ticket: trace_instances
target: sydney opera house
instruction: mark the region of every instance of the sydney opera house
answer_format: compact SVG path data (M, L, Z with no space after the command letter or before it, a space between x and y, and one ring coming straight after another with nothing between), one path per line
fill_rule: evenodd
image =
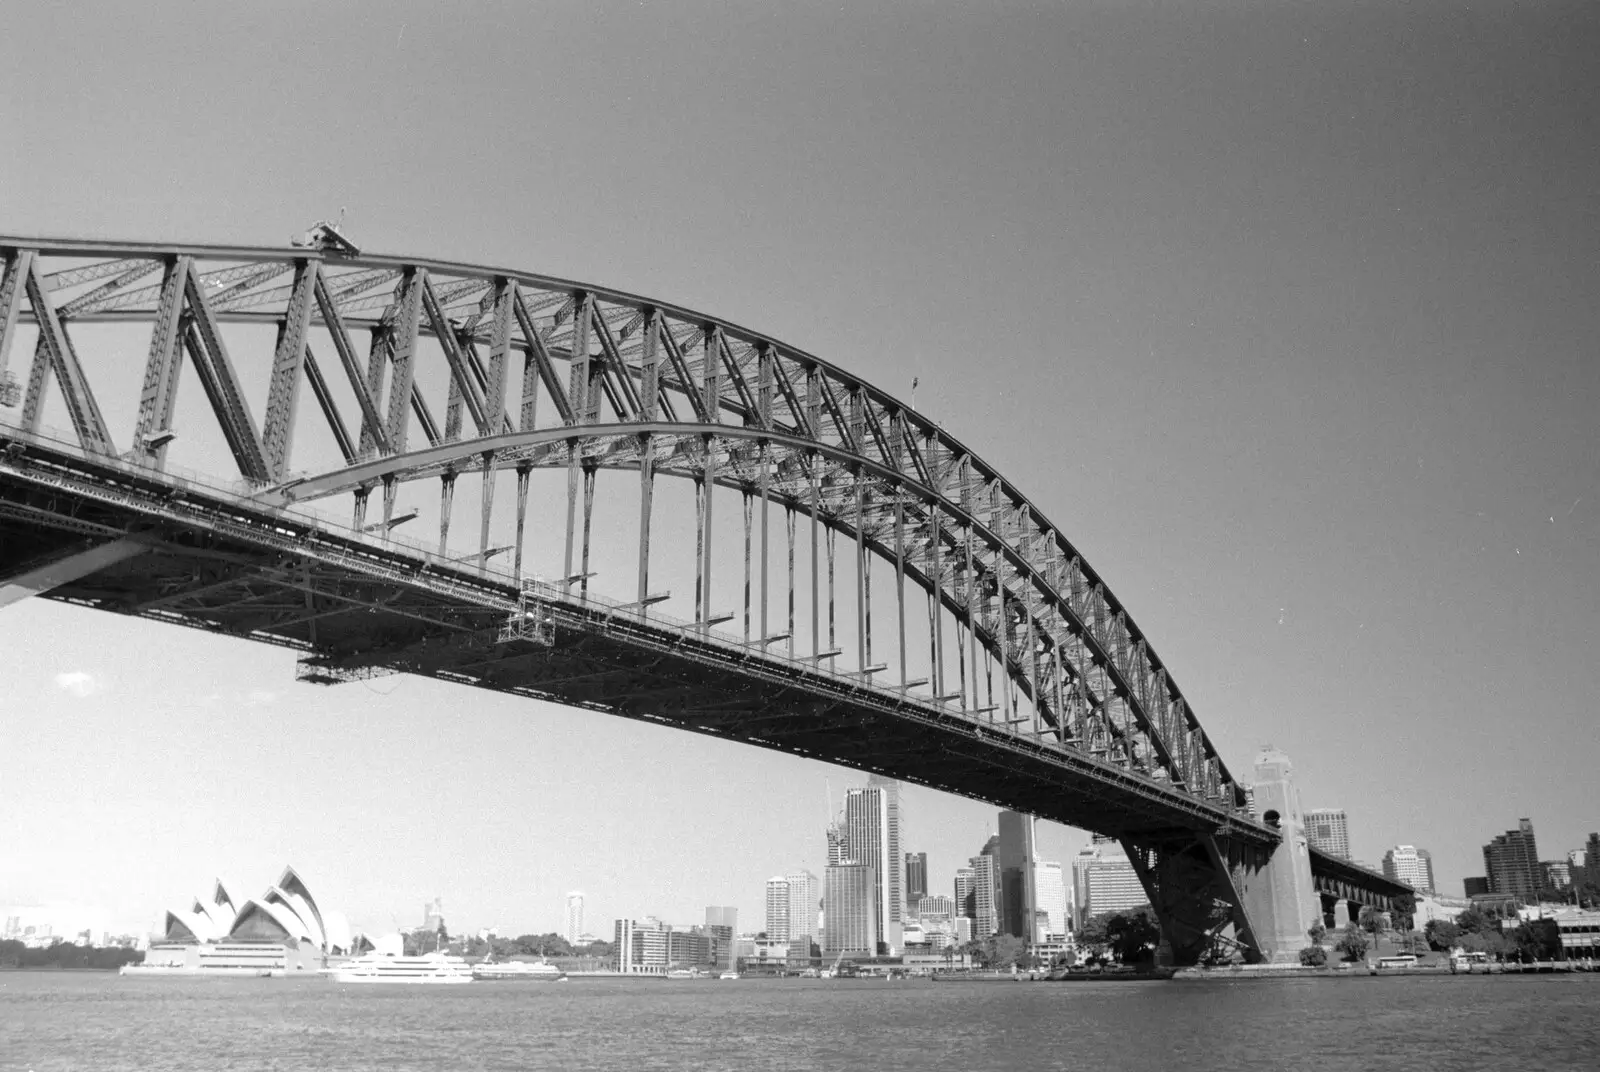
M205 974L313 971L324 966L329 956L340 957L362 951L366 939L353 937L342 913L322 910L301 878L288 866L276 883L257 897L236 901L220 879L215 882L209 897L196 897L186 911L167 911L163 934L153 939L142 967L146 970Z

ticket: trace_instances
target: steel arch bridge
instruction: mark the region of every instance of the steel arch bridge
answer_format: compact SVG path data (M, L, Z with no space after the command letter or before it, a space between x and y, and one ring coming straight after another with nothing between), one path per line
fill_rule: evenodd
M324 226L287 250L0 237L0 570L13 590L296 648L303 678L327 683L390 672L417 673L689 729L879 772L1123 838L1181 960L1222 939L1258 952L1239 890L1280 838L1260 823L1153 646L1067 537L1010 480L929 419L843 369L782 342L713 316L602 287L498 268L364 254ZM693 497L693 541L660 539L658 476ZM404 540L399 496L437 487L437 542ZM594 540L597 480L631 482L629 520ZM624 545L632 577L604 592L593 559ZM529 528L555 522L559 550L535 562ZM678 597L653 586L663 572L683 581Z

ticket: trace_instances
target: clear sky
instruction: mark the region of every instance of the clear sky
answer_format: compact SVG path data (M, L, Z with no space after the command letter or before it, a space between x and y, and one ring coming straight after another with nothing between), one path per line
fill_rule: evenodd
M1267 741L1294 757L1307 806L1345 806L1356 856L1374 863L1397 841L1430 848L1447 892L1481 869L1480 844L1529 815L1548 859L1599 827L1596 627L1600 620L1600 195L1600 18L1593 3L1142 3L350 4L26 5L8 14L0 54L0 232L272 244L347 206L346 229L366 250L515 266L657 296L746 324L833 361L916 403L1007 474L1064 528L1148 633L1236 774ZM821 873L826 802L861 775L701 737L411 678L319 689L294 683L290 653L35 601L0 612L0 905L75 900L144 927L220 871L254 894L291 860L322 898L373 929L420 922L422 901L440 894L451 926L559 929L567 889L588 892L589 929L605 935L617 914L698 922L707 903L739 906L743 928L760 927L763 879L799 865ZM993 826L989 808L910 789L904 847L927 851L937 892ZM1040 840L1063 863L1084 835L1053 827Z

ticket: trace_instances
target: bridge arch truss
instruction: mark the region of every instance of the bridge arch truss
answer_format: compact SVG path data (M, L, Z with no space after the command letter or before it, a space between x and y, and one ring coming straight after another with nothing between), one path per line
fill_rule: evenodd
M744 507L745 644L825 667L851 662L840 674L873 681L893 656L901 693L995 730L1152 784L1249 823L1244 797L1167 668L1121 603L1058 527L1006 477L933 421L848 371L783 342L714 316L611 289L518 271L324 248L269 249L120 244L0 237L0 421L25 436L39 435L52 396L82 455L167 474L179 382L197 379L229 458L222 464L241 501L272 512L348 497L353 529L391 535L398 488L438 483L441 556L446 552L457 481L480 479L478 545L461 558L481 573L523 578L522 538L532 472L565 473L565 539L555 598L590 602L590 512L598 472L627 471L638 478L637 583L608 598L644 618L651 614L651 522L657 477L687 480L696 498L693 630L717 626L711 578L726 566L713 501L732 492ZM142 374L103 411L97 357L83 342L100 325L123 325L142 339ZM833 651L820 626L824 551L831 608L835 541L854 551L855 653ZM793 619L796 549L810 560L810 645L798 645ZM338 455L297 469L296 436L315 421ZM873 576L893 576L893 630L871 620ZM515 512L517 540L507 564L491 545L491 518ZM913 679L920 653L907 651L908 615L925 617L926 672ZM1000 668L998 696L980 697L979 660ZM518 493L496 516L495 484L509 471ZM790 556L784 569L769 562L769 525ZM269 343L244 352L239 331L252 324ZM105 411L129 415L127 435L115 436ZM787 578L786 617L768 608ZM760 533L753 581L751 527Z

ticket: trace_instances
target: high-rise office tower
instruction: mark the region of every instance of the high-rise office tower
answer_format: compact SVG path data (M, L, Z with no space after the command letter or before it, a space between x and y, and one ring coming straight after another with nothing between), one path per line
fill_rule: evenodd
M1585 868L1600 869L1600 833L1590 832L1585 845ZM1595 876L1590 875L1591 880Z
M1351 856L1347 815L1344 809L1315 809L1304 812L1305 831L1310 847L1341 859L1350 860Z
M981 854L968 860L972 871L972 904L973 934L976 939L983 940L999 932L1000 919L999 914L1002 895L1001 878L996 856Z
M789 896L788 918L789 924L789 941L794 942L803 939L807 942L815 942L819 937L817 925L818 907L822 892L818 877L807 870L801 869L789 873L786 877ZM804 953L809 951L802 948L796 952Z
M584 934L584 894L580 891L570 891L566 899L566 932L565 937L569 945L575 945L580 935Z
M1517 829L1497 836L1482 848L1489 893L1514 895L1527 903L1532 903L1538 890L1541 878L1534 830L1530 819L1522 818Z
M873 867L855 862L828 865L824 877L824 932L822 944L824 957L835 957L842 953L877 955L880 940L877 928L879 916L875 900L879 883Z
M877 789L883 794L887 828L885 869L888 874L879 876L884 889L883 896L885 911L882 917L887 924L886 928L880 927L880 940L889 943L891 954L900 952L906 897L901 836L901 785L897 780L877 775L869 775L867 787Z
M838 824L840 864L853 863L871 868L877 885L873 901L877 917L876 940L885 944L892 953L899 953L903 911L899 876L901 861L898 855L898 783L880 778L876 784L848 790L845 795L843 816Z
M1065 934L1069 925L1068 918L1066 888L1062 866L1059 862L1040 861L1035 868L1035 887L1037 899L1037 910L1045 912L1049 920L1047 930L1049 934Z
M957 869L954 880L954 912L957 917L970 919L975 918L974 883L974 873L971 867Z
M766 925L765 932L769 941L788 941L791 933L790 888L787 876L774 876L766 881Z
M1431 861L1426 852L1409 845L1397 845L1386 852L1382 864L1384 875L1394 881L1405 883L1420 892L1431 891Z
M915 912L916 907L927 894L927 853L905 853L906 906Z
M1418 848L1417 852L1425 884L1424 890L1431 893L1437 891L1431 854L1427 849Z
M713 939L714 945L712 953L715 965L723 970L730 970L734 965L734 939L737 933L737 911L736 907L707 906L705 916L707 933Z
M1000 871L1002 890L998 922L999 931L1032 942L1034 929L1033 922L1037 904L1034 868L1035 862L1035 821L1033 816L1003 809L999 814L999 844L996 856Z

